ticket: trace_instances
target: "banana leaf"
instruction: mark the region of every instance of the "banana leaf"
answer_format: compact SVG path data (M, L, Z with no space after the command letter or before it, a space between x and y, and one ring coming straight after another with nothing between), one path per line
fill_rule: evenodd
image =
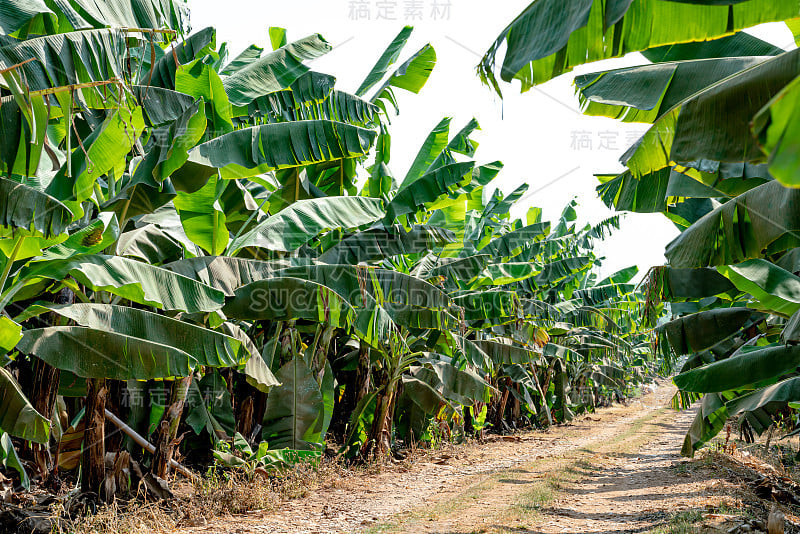
M50 429L50 422L36 411L24 394L20 386L8 370L0 367L0 411L0 427L1 431L26 440L44 444L48 442Z
M279 169L301 166L324 161L362 156L368 153L376 137L375 131L332 121L317 120L256 126L231 132L196 146L189 153L189 162L201 166L220 169L222 178L246 178Z
M227 249L232 253L248 247L264 248L275 251L292 252L323 232L339 228L345 229L356 228L376 222L384 216L383 202L379 199L359 197L330 197L299 201L255 226L252 230L233 240Z
M739 264L718 267L717 269L720 274L731 280L738 290L750 294L758 302L750 305L776 315L791 316L800 309L800 278L774 264L762 259L755 259Z
M313 374L301 357L296 357L277 372L276 376L283 385L273 388L268 398L263 421L262 438L269 443L271 449L315 450L320 448L323 438L321 432L325 416L323 398Z
M687 354L708 349L724 339L739 331L756 312L748 308L722 308L701 312L676 319L663 325L658 328L659 334L665 335L676 354Z
M657 0L614 0L606 2L587 0L575 1L566 6L560 0L535 0L498 36L478 65L481 80L499 90L499 85L495 77L495 67L499 50L506 43L506 53L500 72L500 78L507 82L518 78L523 91L570 71L575 67L591 62L623 56L629 53L672 44L694 41L709 41L758 24L794 18L798 16L798 7L792 0L752 0L722 4L713 0L688 3Z
M800 346L774 346L772 347L745 347L729 358L700 367L678 375L673 379L676 385L683 391L706 393L715 393L750 388L754 385L768 381L774 381L784 375L794 372L800 364Z
M21 322L44 313L53 312L81 326L112 333L148 340L178 349L188 354L201 365L213 367L232 367L243 365L252 355L249 348L233 337L185 322L147 311L118 305L79 303L80 304L61 305L51 304L30 306L16 319Z
M188 376L198 365L198 361L182 350L150 340L91 328L66 326L27 330L17 347L20 352L36 356L55 368L65 370L86 378L104 378L118 380L145 380Z

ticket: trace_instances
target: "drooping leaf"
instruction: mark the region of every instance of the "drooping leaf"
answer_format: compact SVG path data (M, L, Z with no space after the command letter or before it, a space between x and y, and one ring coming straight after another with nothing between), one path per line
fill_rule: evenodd
M576 66L595 61L617 57L633 52L677 43L712 40L757 24L794 18L798 16L797 6L791 1L751 0L723 6L713 2L684 3L656 0L637 1L617 0L606 2L587 0L572 2L567 6L557 0L536 0L529 5L497 38L479 64L479 73L483 81L499 88L495 75L495 65L501 45L506 44L506 53L500 72L500 78L508 83L514 78L521 81L523 91L572 70Z
M95 291L105 291L142 304L170 310L185 311L190 313L214 311L221 308L224 302L223 293L209 286L159 267L117 256L89 255L67 260L44 262L32 265L22 272L19 284L24 284L26 280L41 278L59 281L68 276L72 276L87 287Z
M740 264L717 267L718 272L730 280L741 291L750 294L759 303L760 308L773 314L783 315L787 317L791 316L800 309L800 278L774 264L762 259L753 259Z
M683 61L630 67L609 71L576 76L575 83L584 113L588 115L605 116L620 119L626 122L639 122L652 123L674 106L697 92L767 59L763 57L726 58Z
M189 375L199 363L187 353L173 347L144 339L91 328L66 326L26 330L17 348L24 353L34 355L55 368L65 370L86 378L104 378L118 380L147 380L161 378L170 378Z
M450 243L455 240L453 233L441 228L423 225L415 225L408 231L398 224L386 227L378 228L372 228L345 238L321 255L317 260L331 264L355 264L388 258L399 255L418 254Z
M0 178L0 225L16 229L26 230L40 234L46 238L51 238L63 233L72 220L73 214L66 206L56 199L38 190L5 178Z
M24 394L20 386L8 370L0 366L0 409L0 430L13 436L39 443L47 443L49 438L50 422L36 411Z
M190 151L189 162L197 165L221 169L222 178L242 178L254 176L273 170L300 166L320 162L366 155L375 139L376 133L370 130L341 123L322 120L288 123L279 123L247 128L223 135L199 145Z
M347 328L352 322L353 310L345 299L330 289L317 283L287 276L283 276L254 282L238 289L222 310L229 317L246 320L282 320L305 319L333 325L338 327Z
M797 247L795 235L800 228L800 212L796 208L800 202L798 190L785 188L776 180L757 187L731 200L704 216L668 245L665 254L672 266L685 268L735 264L762 256L765 249L774 253Z
M345 229L356 228L376 222L384 216L383 202L379 199L359 197L331 197L298 201L276 215L268 218L243 235L231 242L228 248L232 253L247 247L258 247L270 250L289 252L295 250L321 233L330 230L340 228Z
M53 312L84 327L148 340L178 349L188 354L201 365L213 367L233 367L244 364L251 356L251 351L237 339L212 330L154 313L125 306L106 304L79 303L67 305L34 305L25 310L17 319L23 321L43 313Z
M664 333L673 349L678 354L686 354L707 349L740 330L751 317L755 311L745 308L726 308L722 309L715 309L679 318L659 327L659 331Z
M789 84L800 72L800 52L792 51L756 64L698 92L681 102L659 118L640 141L621 158L637 178L675 163L695 167L704 160L727 162L762 163L764 158L750 127L755 115Z
M324 414L320 414L320 407L324 405L322 395L310 369L300 357L296 357L284 366L275 374L282 385L272 389L268 399L264 416L262 436L273 449L287 448L295 450L314 450L319 448L322 438L320 434Z
M774 346L765 348L755 347L749 347L726 359L679 374L674 379L675 384L683 391L706 393L731 391L744 388L763 381L774 380L785 374L793 372L800 364L800 346Z

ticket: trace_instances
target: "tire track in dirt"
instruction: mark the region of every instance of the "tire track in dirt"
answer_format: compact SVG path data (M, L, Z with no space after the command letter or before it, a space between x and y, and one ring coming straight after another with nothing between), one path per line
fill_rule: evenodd
M308 497L280 504L279 512L256 513L219 520L182 532L239 534L262 533L301 534L367 532L426 532L435 533L506 532L554 533L559 532L643 532L638 530L608 530L611 526L626 523L623 515L637 506L634 500L623 508L617 506L616 499L633 488L647 493L648 470L659 469L677 460L682 437L692 418L691 412L681 414L665 409L675 389L664 380L655 390L627 405L601 409L570 424L543 431L521 433L517 442L503 440L455 447L447 451L452 456L444 465L418 461L402 467L393 466L379 474L339 480L312 492ZM572 474L590 480L575 487L587 493L575 493L562 504L560 498L542 506L537 503L537 488L553 476L567 469L581 468L587 459L608 458L601 470L589 472ZM652 442L647 451L635 457L627 457L648 441ZM597 501L595 512L586 507L588 501ZM635 450L617 455L633 446Z

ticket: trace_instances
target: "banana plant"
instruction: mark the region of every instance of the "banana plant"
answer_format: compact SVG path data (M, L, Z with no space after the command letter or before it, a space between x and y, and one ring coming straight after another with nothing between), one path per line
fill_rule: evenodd
M566 13L547 0L534 1L500 36L481 63L481 77L499 90L494 64L501 43L508 46L500 77L505 81L520 79L524 91L585 63L640 51L650 63L576 76L575 84L580 104L586 114L648 124L650 129L620 159L626 169L622 174L600 175L599 196L612 210L664 214L682 233L665 248L668 265L654 268L646 277L643 320L655 329L661 353L680 359L681 371L674 379L680 390L674 405L684 406L702 398L701 408L684 444L683 454L690 455L719 432L729 417L737 416L749 435L767 430L776 414L794 402L796 367L794 359L797 270L796 134L793 119L797 111L798 51L786 51L741 31L762 22L786 21L792 27L799 13L794 3L751 0L723 6L716 2L578 2ZM673 320L657 324L661 303L669 303ZM658 31L643 30L659 19ZM725 19L725 29L714 22Z

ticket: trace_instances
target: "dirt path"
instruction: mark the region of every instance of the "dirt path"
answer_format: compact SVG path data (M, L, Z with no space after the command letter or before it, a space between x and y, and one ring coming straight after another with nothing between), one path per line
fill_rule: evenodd
M185 531L239 534L254 533L280 533L421 532L447 534L524 532L531 533L609 533L658 532L679 511L700 505L709 499L709 490L715 483L712 470L689 474L685 462L678 454L684 433L693 419L693 412L678 413L665 408L675 389L665 382L652 392L626 406L614 406L549 431L525 433L513 439L458 447L425 461L395 467L376 475L347 477L317 490L305 498L283 504L278 513L255 514L223 520Z

